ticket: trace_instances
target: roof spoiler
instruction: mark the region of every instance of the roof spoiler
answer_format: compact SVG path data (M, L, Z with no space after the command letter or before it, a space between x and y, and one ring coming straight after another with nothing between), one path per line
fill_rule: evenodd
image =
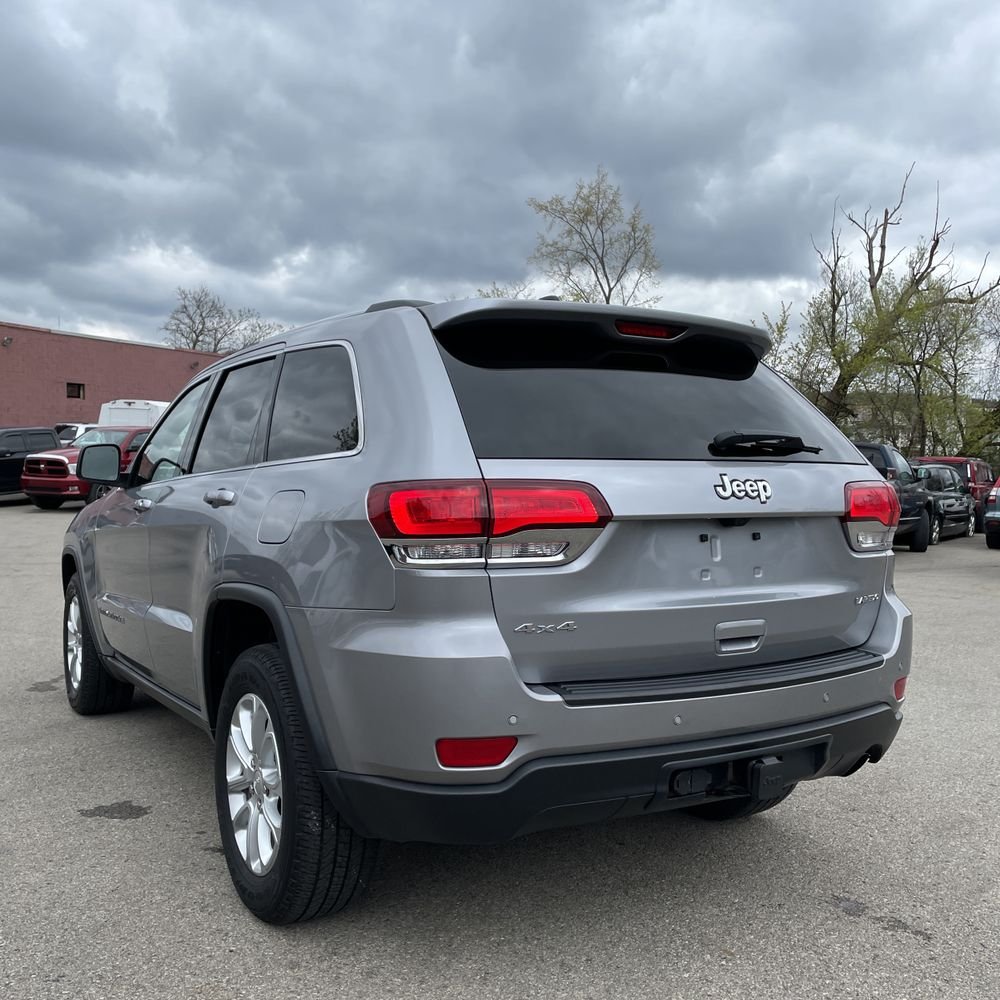
M739 341L748 345L759 361L770 349L773 343L767 332L754 326L682 313L635 307L620 307L612 305L540 300L470 299L423 305L418 307L433 330L443 329L483 320L504 320L591 321L605 328L608 333L621 334L621 328L615 324L628 324L667 327L671 332L668 339L673 342L699 335L706 335Z

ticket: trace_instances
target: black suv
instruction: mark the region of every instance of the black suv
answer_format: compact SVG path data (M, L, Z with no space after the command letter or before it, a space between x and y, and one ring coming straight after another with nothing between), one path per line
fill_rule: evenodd
M62 447L53 428L41 427L10 427L0 429L0 494L20 492L20 480L25 458L30 453Z
M899 499L901 514L895 537L896 543L907 544L912 552L925 552L932 541L932 527L935 517L934 499L901 453L889 444L861 441L853 441L855 445L880 474L892 485Z

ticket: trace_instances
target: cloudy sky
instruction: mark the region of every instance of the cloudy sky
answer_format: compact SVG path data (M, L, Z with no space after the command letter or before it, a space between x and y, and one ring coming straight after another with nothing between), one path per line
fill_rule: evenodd
M539 222L525 199L564 193L602 164L654 227L662 269L660 306L745 320L790 299L801 308L817 280L811 237L822 243L836 202L856 210L893 203L906 168L916 161L897 243L915 240L931 226L937 184L961 266L975 268L988 251L1000 269L1000 6L969 0L934 3L596 0L284 0L6 0L0 54L0 319L157 341L178 287L205 284L235 306L249 306L290 325L397 297L445 298L525 277Z

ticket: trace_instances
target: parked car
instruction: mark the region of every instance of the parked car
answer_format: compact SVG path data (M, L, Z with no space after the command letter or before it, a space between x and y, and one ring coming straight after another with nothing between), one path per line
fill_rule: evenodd
M69 446L76 438L98 425L95 424L66 423L55 423L55 430L62 446Z
M91 502L107 489L103 486L87 484L77 476L78 457L82 448L94 444L112 444L119 447L121 456L121 472L125 472L150 431L150 427L94 427L75 440L72 447L51 450L26 456L20 480L20 488L37 507L47 510L59 509L66 501Z
M854 440L854 445L885 479L889 482L896 494L901 508L900 522L894 539L898 543L907 544L912 552L925 552L931 543L934 514L934 503L928 491L918 478L908 462L899 451L889 444Z
M975 503L976 521L976 531L982 532L986 498L996 477L991 467L982 459L963 457L924 456L909 460L913 466L931 463L936 464L946 464L954 467L965 484L969 487Z
M994 484L987 495L984 514L984 529L987 546L992 549L1000 549L1000 478Z
M953 535L974 536L976 523L975 504L970 489L961 479L957 471L950 465L926 463L915 467L914 471L920 483L930 494L933 504L930 534L930 544L935 545L943 538Z
M183 389L124 476L113 444L84 447L77 471L89 482L120 486L76 515L63 549L65 679L69 703L81 715L123 709L137 687L213 734L220 839L234 884L246 905L263 920L286 923L341 909L368 883L378 840L489 844L549 827L680 809L711 821L745 817L777 806L800 781L851 773L885 755L900 725L911 652L911 616L894 591L891 547L899 516L897 496L841 433L760 360L771 343L761 329L666 312L575 303L484 300L390 304L311 325L215 362Z
M0 429L0 494L16 492L20 492L20 477L25 459L29 453L42 448L59 447L59 442L54 429L45 427L9 427Z

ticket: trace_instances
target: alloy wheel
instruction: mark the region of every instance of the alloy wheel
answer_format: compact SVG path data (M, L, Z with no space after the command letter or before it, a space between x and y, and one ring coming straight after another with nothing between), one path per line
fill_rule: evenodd
M270 714L262 699L251 692L242 697L234 708L227 737L226 766L229 808L236 845L249 870L256 875L264 875L271 869L277 857L282 827L282 768L276 735Z
M931 529L930 545L935 545L939 543L941 535L941 521L940 517L936 517L932 520Z
M83 657L83 642L81 624L81 612L79 598L74 595L71 600L67 611L65 627L65 651L67 671L71 687L74 692L78 690L82 679Z

